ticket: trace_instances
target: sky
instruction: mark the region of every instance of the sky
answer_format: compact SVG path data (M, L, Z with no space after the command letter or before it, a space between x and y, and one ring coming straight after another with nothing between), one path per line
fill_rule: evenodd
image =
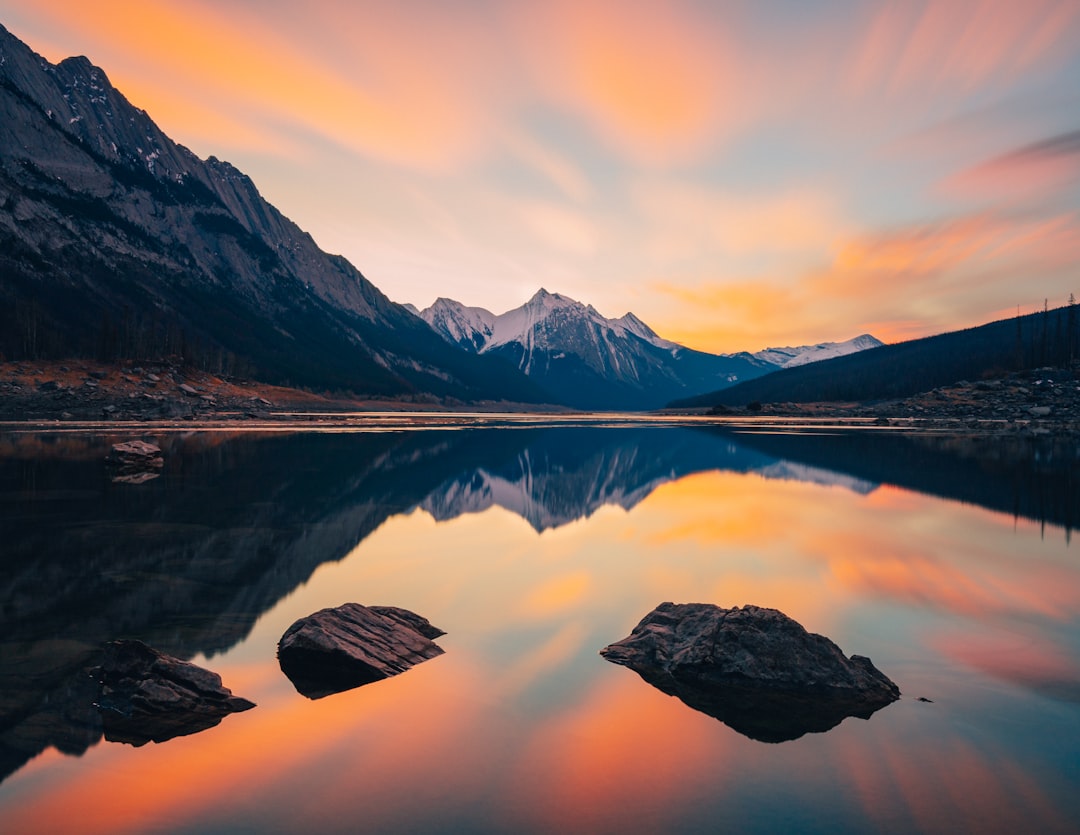
M725 352L846 339L867 331L890 343L1059 305L1080 292L1080 0L814 0L662 0L491 0L305 0L0 0L0 23L50 61L84 54L171 137L200 156L226 159L251 176L264 196L330 252L343 254L393 300L428 307L439 295L501 313L523 303L541 287L591 304L609 318L633 311L662 336L701 350Z

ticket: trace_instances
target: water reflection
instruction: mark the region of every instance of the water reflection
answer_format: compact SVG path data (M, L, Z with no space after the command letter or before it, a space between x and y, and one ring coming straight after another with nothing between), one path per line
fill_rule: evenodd
M144 831L164 813L175 831L228 830L231 822L278 831L306 824L338 832L359 814L375 828L401 828L406 809L413 830L570 831L706 829L753 821L760 831L809 824L809 805L840 827L932 827L969 822L976 799L989 820L1067 829L1069 729L1076 729L1078 573L1056 530L1043 544L1023 519L1068 528L1076 517L1075 457L1035 448L987 457L970 446L877 434L873 439L718 433L670 428L533 429L333 435L159 437L167 459L161 478L139 485L111 484L103 468L104 442L64 438L23 440L0 461L0 635L0 766L28 796L3 800L10 831L55 828L116 792L115 773L132 771L119 746L97 746L88 767L31 803L29 781L58 773L48 748L80 754L100 738L71 707L84 660L106 639L136 636L176 656L222 656L212 667L260 707L206 733L141 752L146 780L132 780L123 813L100 811L101 831ZM933 706L904 700L872 722L793 742L783 760L633 679L607 675L596 651L634 623L658 598L771 605L873 658L910 694L934 698ZM356 598L410 606L447 628L455 644L440 664L310 705L298 697L273 660L275 642L296 616ZM279 802L299 768L320 788L291 810ZM763 812L764 788L786 778L798 799ZM1019 699L1029 699L1000 736L976 735ZM945 495L996 513L927 499L913 491ZM197 809L187 809L195 784L206 794ZM259 797L264 814L234 797ZM371 792L356 795L357 774Z

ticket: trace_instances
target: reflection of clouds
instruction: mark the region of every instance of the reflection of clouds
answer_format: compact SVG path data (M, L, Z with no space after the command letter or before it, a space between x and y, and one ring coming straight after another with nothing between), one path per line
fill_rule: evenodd
M816 547L824 554L833 577L840 585L861 597L890 601L908 606L942 610L972 618L1028 615L1055 621L1065 621L1071 618L1080 604L1080 579L1075 569L1042 561L1025 564L1021 561L995 560L992 554L985 555L993 564L980 566L965 556L960 535L955 541L906 543L895 541L895 526L884 526L879 531L843 532L832 535L818 534Z
M702 716L629 676L593 678L570 707L532 727L513 766L508 788L512 807L522 806L540 831L578 832L664 830L671 825L681 799L691 797L697 790L686 773L708 773L710 782L720 785L726 769L720 756L725 736L700 732Z
M841 783L852 786L868 820L884 831L1069 832L1072 825L1070 817L1053 803L1047 783L1055 783L1055 776L1030 774L1006 754L953 737L926 739L922 729L914 726L906 740L877 740L870 746L855 743L852 738L840 739L831 762ZM1061 785L1052 785L1052 791L1061 791Z
M574 609L581 609L593 584L591 574L585 571L577 571L552 578L534 588L530 589L516 609L525 619L547 619Z
M945 655L998 680L1011 683L1050 698L1080 704L1080 658L1040 636L1034 635L1024 639L1013 634L1001 633L986 635L958 634L946 635L937 639L937 646Z
M566 624L537 646L528 649L509 663L506 669L493 679L492 689L504 698L518 696L537 684L540 679L551 674L561 666L582 653L588 632L584 624L578 620Z

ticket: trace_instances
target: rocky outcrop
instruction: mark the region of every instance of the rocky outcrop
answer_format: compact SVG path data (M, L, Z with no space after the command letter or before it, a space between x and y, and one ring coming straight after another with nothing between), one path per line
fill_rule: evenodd
M826 732L848 716L865 718L899 698L899 688L863 656L845 657L839 647L826 637L806 631L800 624L775 609L748 606L725 609L714 605L663 603L647 615L633 630L630 636L601 650L601 655L611 662L629 667L658 689L719 720L748 737L765 742L779 742L798 738L808 732Z
M101 715L106 739L140 746L150 741L163 742L174 737L193 734L217 725L228 714L254 708L254 703L234 695L222 685L220 676L213 672L157 651L138 640L119 640L106 644L100 666L93 671L101 686L96 705Z
M339 607L324 609L297 621L285 631L278 645L278 658L282 670L302 695L316 699L396 675L445 652L431 640L445 634L422 617L405 609L385 606L366 607L355 603L348 603Z

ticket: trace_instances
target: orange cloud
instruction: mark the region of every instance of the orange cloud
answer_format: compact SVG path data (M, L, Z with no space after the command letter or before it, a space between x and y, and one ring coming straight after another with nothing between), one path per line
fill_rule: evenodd
M92 4L55 0L40 9L55 25L77 31L94 61L107 67L114 82L182 142L192 133L246 149L255 131L270 133L276 137L254 145L281 148L282 136L316 137L384 160L421 166L447 166L470 154L485 135L484 121L471 90L482 88L480 69L461 60L460 26L451 26L452 14L434 5L418 24L390 6L377 6L360 26L350 18L330 19L331 8L316 3L306 7L303 21L281 20L282 10L170 0ZM441 70L454 65L454 74Z
M568 1L521 5L517 22L517 38L531 59L535 84L556 106L569 108L593 127L603 139L635 161L651 163L676 161L699 154L718 132L725 105L729 111L736 93L734 71L727 63L732 52L723 33L715 28L706 36L692 9L681 3L577 3Z
M1080 213L1066 212L1041 216L982 213L850 239L835 249L828 267L806 272L795 283L768 276L757 279L701 282L696 287L660 281L652 286L655 292L669 299L669 307L653 323L661 335L706 350L752 349L758 344L796 344L846 338L868 330L888 342L989 322L1002 310L1014 310L1019 302L1027 311L1041 305L1044 297L1061 304L1075 288L1075 265L1080 259ZM1031 276L1040 276L1042 283L1032 287Z

